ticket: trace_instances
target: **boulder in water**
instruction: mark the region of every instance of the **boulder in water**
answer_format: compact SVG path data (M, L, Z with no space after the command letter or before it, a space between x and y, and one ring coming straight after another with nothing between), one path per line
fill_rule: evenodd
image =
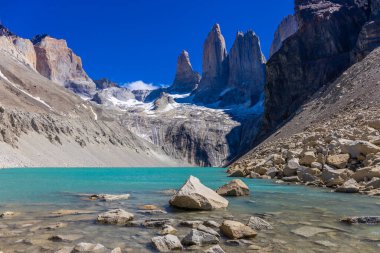
M170 199L169 203L173 206L178 208L194 210L210 210L222 208L226 208L228 205L228 201L224 198L217 194L216 192L202 184L199 179L191 175L186 182L176 194Z

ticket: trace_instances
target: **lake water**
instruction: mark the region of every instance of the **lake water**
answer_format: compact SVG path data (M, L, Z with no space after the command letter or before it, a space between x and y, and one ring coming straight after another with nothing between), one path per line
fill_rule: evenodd
M243 241L241 247L231 246L223 238L220 245L228 252L250 252L248 246L253 244L262 248L262 252L380 252L380 226L360 225L345 225L338 221L344 216L369 215L380 215L380 198L358 195L333 193L324 189L293 185L276 184L268 180L243 179L252 191L249 197L229 198L230 203L228 209L208 212L179 212L171 208L168 203L171 196L161 191L180 188L190 175L198 177L202 183L211 188L215 189L232 179L225 176L224 169L214 168L137 168L130 169L92 168L65 169L55 168L45 169L8 169L0 170L0 213L8 210L20 213L14 217L0 219L0 252L54 252L62 247L74 245L79 242L89 242L100 243L109 248L120 247L126 252L153 252L149 239L158 234L158 229L100 225L95 222L98 213L114 208L122 208L135 214L135 219L172 218L176 220L214 220L220 223L226 218L246 223L250 216L256 215L264 218L274 226L273 230L260 231L257 237L250 242ZM88 194L101 193L117 194L126 193L132 194L129 200L110 202L89 201L79 195L84 193ZM139 213L139 205L153 204L167 211L167 214L151 215ZM82 238L72 242L52 242L47 239L54 234L65 234L77 235ZM94 213L57 217L50 213L60 209L88 210ZM301 236L291 232L300 228L307 230L316 228L324 228L324 232L308 237ZM43 227L56 222L67 223L66 227L48 231ZM184 237L191 228L178 227L178 238Z

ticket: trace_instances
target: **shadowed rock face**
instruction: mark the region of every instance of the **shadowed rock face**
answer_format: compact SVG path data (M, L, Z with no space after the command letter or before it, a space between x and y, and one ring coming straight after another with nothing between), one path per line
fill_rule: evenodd
M117 83L113 82L110 80L106 78L101 78L103 79L95 80L94 81L95 85L96 83L96 89L105 89L115 87L119 87L119 85Z
M280 49L282 45L283 40L284 41L292 35L297 32L298 28L297 18L293 15L288 15L290 16L285 17L280 24L277 29L274 35L274 39L271 46L270 53L270 57Z
M192 65L191 65L188 52L184 50L184 52L183 50L178 58L176 74L175 79L172 86L170 88L171 91L176 92L183 93L187 93L192 91L196 88L199 83L201 78L199 74L193 70Z
M37 70L40 74L57 83L63 85L63 86L72 90L76 93L84 95L89 95L94 94L96 87L95 83L89 78L83 69L81 59L76 55L73 52L67 45L66 40L58 40L46 35L41 36L37 36L32 40L33 42L37 57Z
M350 54L356 45L359 34L368 17L366 9L354 1L333 0L329 1L323 0L310 0L306 1L296 0L296 15L299 26L298 32L286 40L280 50L272 56L267 65L267 78L265 90L266 97L265 108L265 129L273 129L291 116L302 104L305 100L322 86L333 80L351 65Z
M251 31L244 34L240 32L237 35L228 57L229 71L228 86L231 90L222 96L220 105L222 106L237 104L242 104L248 101L253 105L257 103L263 91L265 80L265 64L266 60L261 51L259 38Z

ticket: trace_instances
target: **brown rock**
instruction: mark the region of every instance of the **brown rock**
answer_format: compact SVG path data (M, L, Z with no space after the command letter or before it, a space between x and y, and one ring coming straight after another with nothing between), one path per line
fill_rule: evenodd
M327 164L328 164L337 168L342 169L346 167L349 159L350 158L349 154L340 154L338 155L331 155L327 157Z
M168 90L181 93L185 93L193 91L197 87L200 82L201 77L198 73L194 71L190 62L189 56L188 52L184 50L184 52L183 50L178 58L176 74L175 79L172 86Z
M247 185L241 180L239 179L235 179L226 184L222 186L216 191L219 195L226 196L242 196L249 195L249 189Z
M257 234L256 231L240 222L229 220L225 220L220 228L222 233L227 237L231 239L251 238L256 237Z

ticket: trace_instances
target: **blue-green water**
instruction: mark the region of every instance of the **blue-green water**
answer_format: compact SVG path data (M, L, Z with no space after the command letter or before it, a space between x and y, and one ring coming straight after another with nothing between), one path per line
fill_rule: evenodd
M11 219L0 220L0 251L6 249L10 251L16 248L20 251L31 252L43 244L50 249L57 249L68 244L51 243L45 239L53 232L32 234L28 225L21 233L14 236L4 236L11 229L21 229L23 224L37 220L31 227L41 226L50 222L69 222L70 226L62 229L60 233L80 233L84 237L79 241L88 241L99 242L109 247L119 246L138 252L150 251L149 240L158 233L152 230L98 225L93 222L97 213L113 208L123 208L136 214L136 218L144 219L148 217L138 214L139 206L147 204L155 204L169 213L161 216L181 220L212 219L222 222L224 217L232 217L245 223L251 215L262 215L273 224L274 230L261 232L253 242L257 245L278 252L315 252L327 250L346 252L365 252L360 250L364 249L368 252L376 252L380 246L380 229L376 226L347 226L340 223L339 219L344 216L365 215L380 215L380 199L366 196L333 193L325 189L301 186L276 184L268 180L243 179L252 191L249 197L229 198L230 203L228 209L210 212L176 212L170 208L168 201L171 196L162 193L163 190L180 188L190 175L198 177L202 183L211 188L215 189L232 179L226 177L225 169L215 168L135 168L131 169L93 168L64 169L58 168L48 168L44 169L10 169L0 170L0 213L7 210L17 211L21 214ZM77 194L93 194L102 193L116 194L127 193L132 194L130 199L113 203L107 203L84 200ZM296 235L290 231L303 226L316 227L330 227L331 231L306 238ZM94 214L54 218L49 216L50 212L59 209L76 209L93 211ZM39 242L28 246L14 241L35 236ZM328 241L337 245L329 248L316 243L318 241ZM226 251L236 252L234 248L222 243ZM184 234L189 231L184 229L178 232ZM139 235L139 239L134 238Z

